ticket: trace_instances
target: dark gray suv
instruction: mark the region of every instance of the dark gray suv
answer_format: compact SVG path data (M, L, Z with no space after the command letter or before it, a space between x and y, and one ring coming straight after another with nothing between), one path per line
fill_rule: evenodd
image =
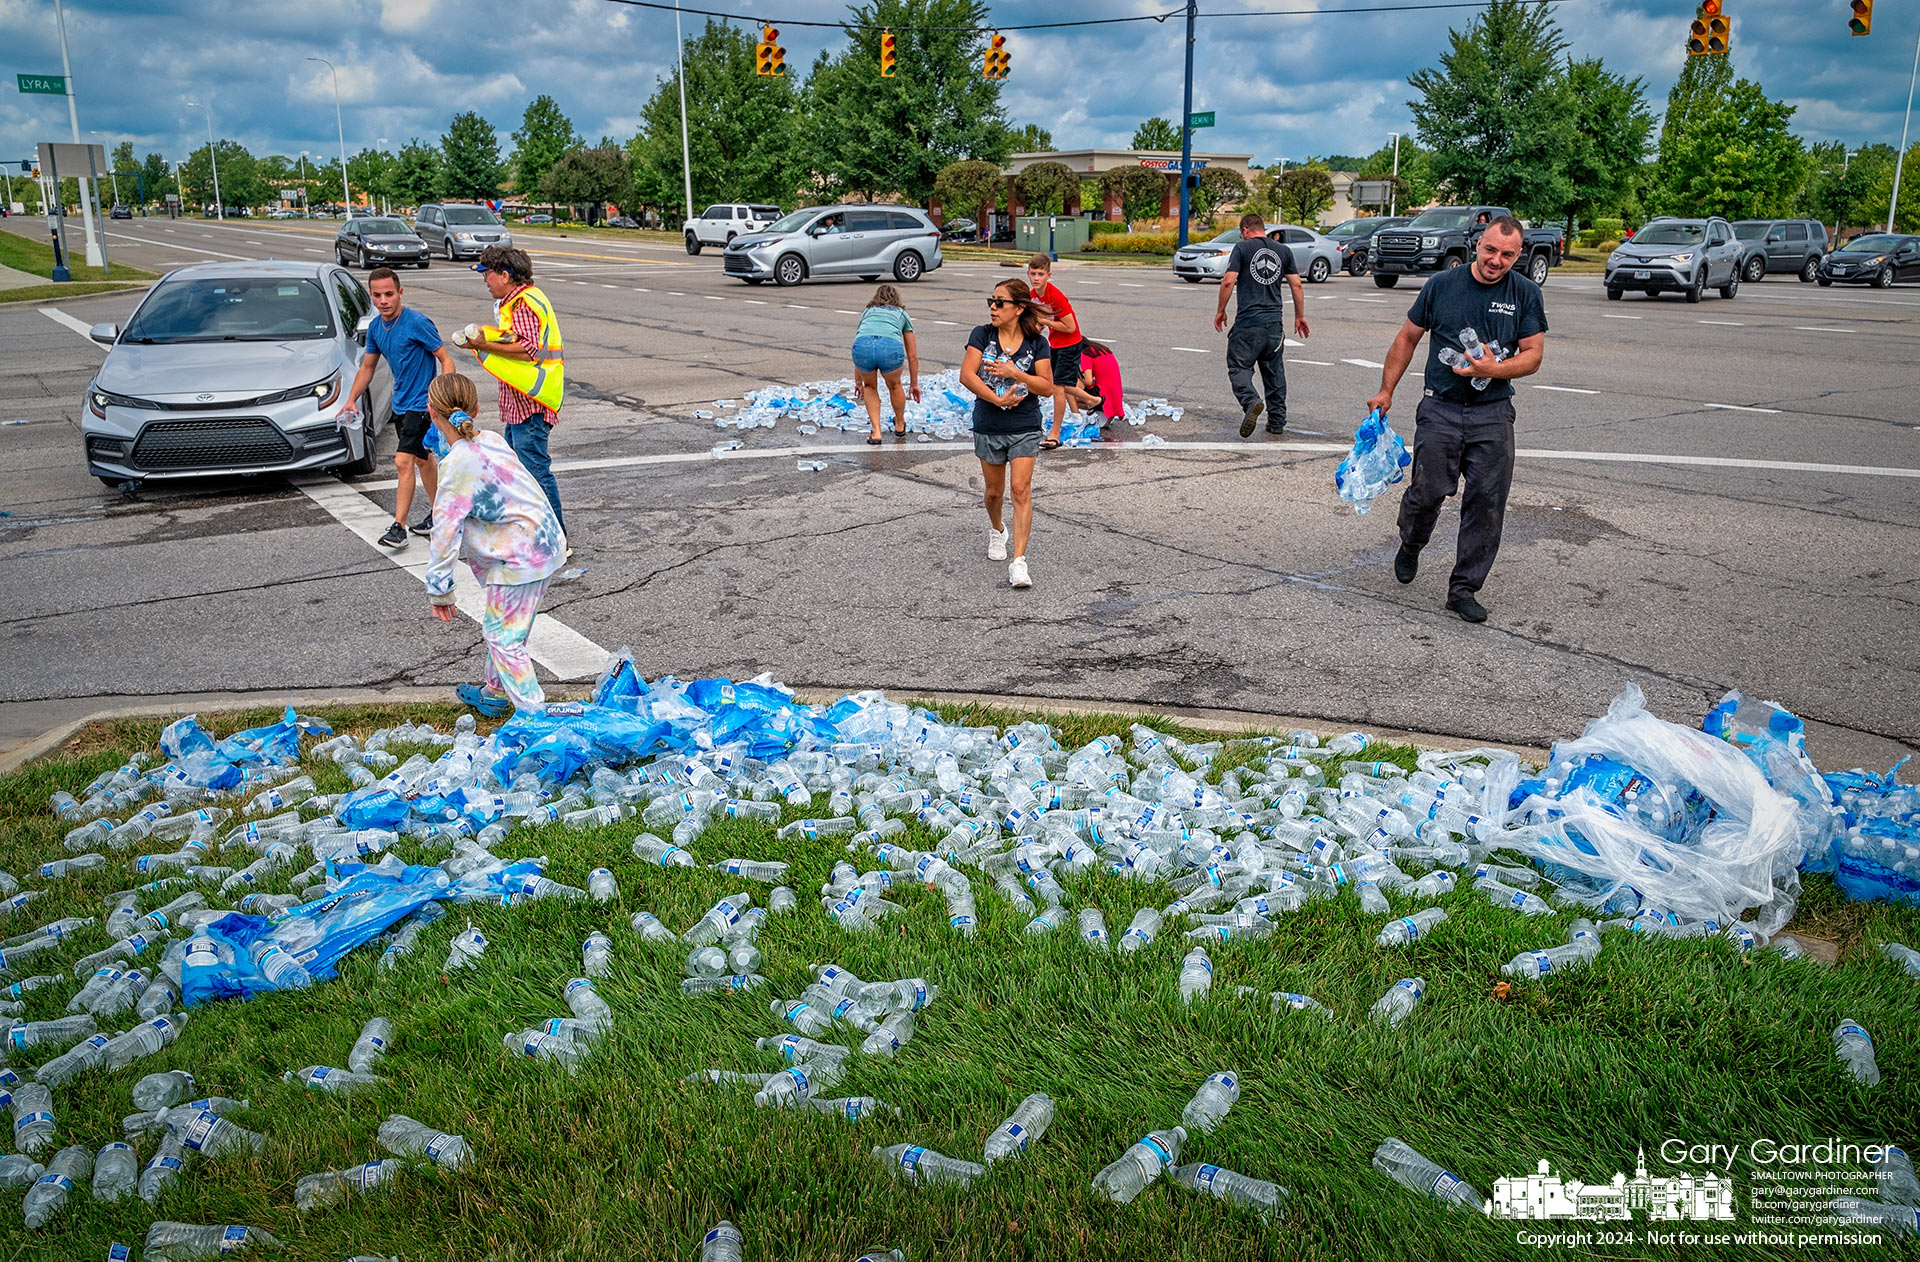
M429 203L419 207L414 216L414 231L426 244L429 250L451 260L475 258L489 245L512 246L511 234L489 207L471 204Z
M1609 256L1605 266L1605 287L1608 300L1619 300L1628 289L1641 291L1652 297L1664 292L1681 292L1689 303L1699 303L1707 287L1716 287L1723 299L1735 298L1746 262L1746 251L1726 220L1717 216L1700 219L1655 218Z
M1769 273L1793 273L1804 283L1814 282L1822 258L1829 250L1826 228L1818 221L1799 219L1759 219L1734 222L1731 227L1747 252L1742 279L1756 283Z

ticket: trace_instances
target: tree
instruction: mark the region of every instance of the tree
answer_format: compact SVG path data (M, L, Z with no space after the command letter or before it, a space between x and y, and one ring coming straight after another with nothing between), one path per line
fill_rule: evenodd
M800 167L794 154L798 92L786 77L758 77L754 70L754 39L748 32L710 20L703 29L687 39L683 52L687 86L686 102L695 212L710 202L742 200L791 205L799 185ZM684 198L678 73L660 80L641 112L641 130L627 145L632 173L631 199L639 205L672 212L676 220Z
M1123 216L1130 224L1141 219L1156 218L1162 214L1168 179L1162 172L1137 165L1129 165L1110 169L1101 175L1102 193L1117 194Z
M1647 155L1654 121L1646 103L1643 81L1637 77L1630 79L1607 71L1599 58L1570 62L1566 69L1567 99L1573 114L1563 161L1570 190L1564 212L1570 226L1604 215L1617 215L1633 194L1639 171Z
M1131 148L1138 150L1167 151L1181 149L1181 132L1169 119L1155 116L1146 120L1134 132L1131 141Z
M178 191L174 188L172 168L161 154L149 152L140 162L140 177L138 189L148 202L164 202L166 193Z
M1032 153L1049 152L1053 150L1053 141L1050 131L1037 124L1030 123L1010 130L1011 153Z
M134 172L137 168L133 142L124 141L115 145L111 153L110 170L118 175Z
M1278 195L1279 207L1284 221L1301 226L1312 226L1321 212L1333 205L1334 189L1330 173L1317 167L1295 167L1280 177Z
M1013 150L1013 136L1000 107L1000 84L979 74L990 16L985 0L871 0L850 6L846 48L836 56L821 55L812 68L803 95L803 118L799 138L805 168L817 176L822 196L895 194L920 205L932 194L938 173L956 160L974 158L1002 164ZM901 73L889 79L879 77L878 51L883 26L894 30Z
M220 195L226 206L241 208L256 207L268 199L268 190L258 171L258 165L250 152L236 141L220 140L216 147ZM189 156L182 169L182 182L186 185L188 202L211 207L214 203L214 184L208 147L203 145Z
M1722 215L1730 219L1771 217L1787 213L1805 180L1806 160L1801 143L1788 128L1795 107L1768 99L1759 84L1742 78L1722 87L1724 80L1688 85L1685 71L1673 94L1689 89L1676 118L1672 96L1654 175L1654 206L1661 213L1684 215Z
M949 165L936 174L934 195L940 202L943 218L949 220L962 217L981 219L984 228L984 214L998 207L1004 188L1001 169L997 163L974 160L963 160Z
M359 193L368 197L370 204L377 204L381 197L394 199L389 177L396 160L390 153L369 149L363 149L348 159L348 173L351 186Z
M498 138L492 125L474 111L456 114L441 141L442 165L441 193L447 197L462 200L491 199L500 193L504 176L504 168L500 155Z
M1215 211L1227 205L1244 204L1251 194L1249 183L1236 172L1227 168L1210 167L1199 173L1198 187L1189 194L1190 215L1199 220L1210 220Z
M1043 162L1026 167L1014 177L1014 183L1029 214L1055 214L1064 213L1068 197L1078 193L1080 184L1079 177L1070 167L1058 162Z
M561 156L549 170L540 190L555 203L587 206L589 223L598 218L601 207L626 196L633 186L633 178L627 155L619 148L576 149Z
M525 198L540 189L545 177L562 155L581 147L584 143L571 122L551 96L542 93L526 106L520 129L511 134L514 146L510 161L513 172L515 191Z
M1913 232L1920 223L1920 143L1908 148L1900 178L1899 201L1894 213L1894 231ZM1888 160L1876 166L1874 175L1866 190L1866 204L1857 207L1859 223L1884 227L1889 206L1892 200L1896 163L1892 160L1893 146L1883 146L1888 152Z
M1432 202L1436 193L1429 152L1409 137L1402 136L1399 143L1398 164L1399 185L1397 205L1403 213ZM1395 155L1391 142L1355 164L1356 178L1371 181L1391 180L1395 173Z
M1435 181L1463 202L1504 205L1525 216L1561 211L1571 198L1571 187L1561 166L1567 142L1569 108L1560 60L1566 43L1547 5L1519 0L1493 0L1465 32L1450 31L1450 50L1440 57L1440 68L1420 69L1407 80L1421 96L1409 102L1420 141L1433 150L1431 165Z
M441 161L438 149L415 138L409 140L401 149L387 175L389 196L401 206L415 206L431 201L438 195L442 182Z

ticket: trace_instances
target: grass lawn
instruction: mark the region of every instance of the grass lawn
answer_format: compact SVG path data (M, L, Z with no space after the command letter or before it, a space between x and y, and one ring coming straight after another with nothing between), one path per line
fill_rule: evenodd
M0 305L59 299L77 298L96 294L144 288L148 281L130 281L76 282L29 286L16 289L0 289Z
M0 265L45 277L51 277L55 259L50 237L44 240L24 235L9 225L0 227ZM69 260L71 283L58 285L55 292L78 292L79 282L112 282L147 281L155 278L153 273L114 263L110 275L99 269L77 261L84 258L84 234L78 231L76 219L66 236L74 257ZM0 290L0 299L15 300L24 292Z
M751 993L688 999L679 990L686 945L643 943L627 922L641 908L684 931L722 894L767 887L708 870L647 867L629 853L639 820L591 831L515 830L497 854L549 856L549 877L584 888L591 867L611 867L622 890L617 902L451 907L393 972L377 971L377 945L342 960L339 979L303 992L199 1008L176 1044L125 1072L88 1075L55 1092L59 1144L116 1140L140 1074L189 1068L201 1093L252 1100L235 1120L270 1140L262 1155L194 1163L152 1211L137 1198L98 1204L81 1187L46 1231L23 1230L15 1191L0 1208L9 1259L95 1259L116 1239L138 1246L153 1218L262 1226L288 1243L288 1259L692 1259L715 1220L739 1224L749 1259L850 1259L866 1247L901 1247L909 1259L1052 1259L1485 1258L1541 1256L1509 1224L1442 1209L1372 1172L1367 1159L1382 1137L1397 1134L1489 1195L1496 1177L1526 1175L1545 1157L1569 1180L1605 1181L1645 1147L1655 1176L1705 1166L1659 1159L1666 1139L1739 1147L1732 1169L1744 1231L1756 1168L1746 1144L1920 1139L1920 984L1877 955L1879 942L1920 940L1920 910L1845 902L1826 878L1810 878L1796 928L1837 942L1843 957L1832 970L1714 941L1650 941L1611 931L1594 966L1495 997L1499 966L1518 952L1564 942L1569 915L1525 919L1464 888L1439 900L1451 919L1411 949L1375 946L1380 924L1350 897L1310 903L1263 941L1213 944L1213 996L1183 1007L1176 989L1185 927L1175 922L1137 955L1094 953L1070 929L1029 938L1023 916L974 871L981 926L972 942L953 936L939 896L910 886L891 895L907 909L871 936L843 934L815 899L844 840L775 842L770 823L720 822L690 847L703 865L735 857L787 860L800 911L768 920L759 937L769 986ZM684 1085L683 1076L712 1067L773 1073L781 1064L752 1040L784 1032L766 1004L798 995L813 965L833 960L869 981L922 976L940 988L911 1041L891 1060L856 1057L832 1096L877 1095L902 1112L859 1120L755 1110L750 1092ZM1214 1134L1191 1136L1180 1159L1214 1163L1292 1189L1285 1218L1273 1224L1161 1181L1124 1208L1095 1197L1088 1180L1145 1131L1173 1126L1201 1079L1220 1069L1244 1074L1242 1099ZM160 723L132 720L88 731L53 758L0 780L0 866L38 887L37 864L66 855L46 799L153 745ZM465 1135L478 1163L464 1175L404 1174L390 1193L299 1216L292 1200L300 1176L384 1157L373 1133L390 1112ZM507 1053L502 1036L567 1012L561 993L594 929L614 940L613 975L598 984L618 1023L577 1074ZM975 1161L985 1136L1034 1090L1056 1099L1055 1122L1026 1154L960 1190L898 1184L868 1154L903 1141ZM344 1063L362 1023L374 1014L391 1019L396 1041L378 1071L391 1085L360 1097L321 1096L281 1082L283 1071ZM8 935L66 916L102 916L102 897L136 882L117 853L6 920ZM1136 910L1175 895L1103 874L1063 878L1074 907L1099 906L1116 940ZM1642 1216L1614 1226L1642 1242L1582 1252L1603 1257L1858 1257L1859 1249L1649 1246ZM1884 1084L1868 1091L1842 1076L1828 1038L1843 1016L1875 1034ZM1366 1011L1400 977L1425 977L1428 997L1397 1030L1369 1024ZM450 728L452 706L320 711L361 736L404 715ZM1307 993L1334 1010L1332 1021L1231 996L1234 986ZM492 944L476 967L443 977L448 941L471 920ZM46 973L106 944L96 926L21 971ZM1129 723L1091 715L1056 721L1066 750ZM73 982L28 993L26 1020L59 1016ZM262 710L209 723L219 734L279 717ZM953 708L950 720L1007 724L1019 715ZM347 785L327 762L310 768L324 793ZM439 856L403 838L401 857L435 863ZM1368 753L1412 767L1410 747ZM938 836L916 825L905 842L926 847ZM1230 746L1216 772L1250 756Z
M627 229L592 227L577 224L531 225L512 220L505 225L516 237L587 239L668 244L684 248L684 234L677 232L646 229Z

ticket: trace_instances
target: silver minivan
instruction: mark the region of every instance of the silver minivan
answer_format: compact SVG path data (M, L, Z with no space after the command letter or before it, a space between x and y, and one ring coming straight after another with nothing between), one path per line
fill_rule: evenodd
M900 206L842 205L797 209L760 232L739 236L725 246L724 273L756 286L770 279L783 286L796 285L810 278L854 277L871 282L889 274L899 282L911 282L942 265L939 230L921 209Z
M512 246L511 234L490 208L478 204L435 204L420 205L414 216L414 231L426 244L430 252L440 254L449 260L476 258L489 245Z

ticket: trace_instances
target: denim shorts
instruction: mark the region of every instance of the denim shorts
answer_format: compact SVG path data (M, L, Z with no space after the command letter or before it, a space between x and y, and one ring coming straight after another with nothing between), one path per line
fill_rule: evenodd
M852 345L852 361L856 370L862 372L890 373L899 371L904 365L906 357L904 343L899 339L875 335L857 336Z
M1036 429L1011 433L974 433L975 452L978 459L989 465L1004 465L1015 459L1037 459L1043 431Z

